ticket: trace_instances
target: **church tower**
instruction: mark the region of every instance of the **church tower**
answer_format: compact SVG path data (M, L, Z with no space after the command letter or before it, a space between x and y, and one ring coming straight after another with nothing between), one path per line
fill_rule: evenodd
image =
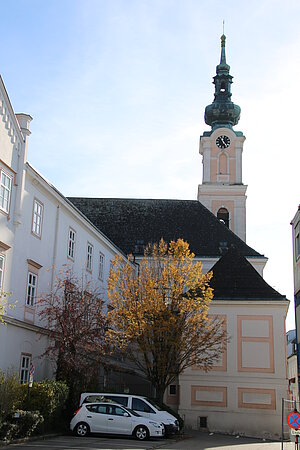
M220 63L216 68L216 74L214 78L215 91L213 103L207 106L205 110L205 123L211 126L211 131L203 133L200 139L200 146L199 151L203 158L203 176L202 183L198 187L198 200L214 214L230 229L246 242L246 192L247 186L242 183L242 154L245 138L242 132L232 130L238 122L240 117L240 107L231 101L231 86L233 78L230 74L230 67L226 62L225 44L226 36L221 35L221 56Z

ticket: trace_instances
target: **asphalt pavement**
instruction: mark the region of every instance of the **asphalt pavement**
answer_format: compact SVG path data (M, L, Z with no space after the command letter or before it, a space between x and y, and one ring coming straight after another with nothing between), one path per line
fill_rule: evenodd
M140 442L132 438L111 437L96 435L80 438L73 436L59 436L52 438L31 440L21 443L10 444L9 448L14 448L17 450L112 450L150 450L154 449L169 450L281 450L281 443L265 441L261 439L254 439L242 437L238 437L209 433L193 432L186 435L181 439L158 439L142 442ZM294 450L296 444L285 442L282 450Z

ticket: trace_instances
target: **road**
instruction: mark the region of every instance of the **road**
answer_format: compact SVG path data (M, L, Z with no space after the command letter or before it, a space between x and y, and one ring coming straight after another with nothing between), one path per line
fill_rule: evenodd
M215 434L211 435L203 433L194 433L182 440L170 439L157 439L144 442L140 442L132 438L127 438L98 436L91 436L84 438L80 438L73 436L63 436L41 440L29 441L25 443L15 444L10 445L10 448L14 448L17 450L96 450L148 450L152 449L173 450L281 450L281 443L277 442L266 442L260 439L240 438ZM284 443L283 450L294 450L294 443Z

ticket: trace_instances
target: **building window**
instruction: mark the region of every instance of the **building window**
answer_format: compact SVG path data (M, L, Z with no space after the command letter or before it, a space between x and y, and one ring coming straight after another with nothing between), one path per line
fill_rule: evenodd
M229 228L229 213L227 209L222 207L218 210L217 215L218 220L222 223L227 227Z
M34 306L35 298L36 294L37 280L37 275L32 273L33 272L28 272L27 292L26 303L27 306Z
M22 354L21 357L20 377L20 384L27 383L29 379L29 374L31 358L31 355L26 355Z
M89 243L87 245L87 261L86 266L87 270L92 271L92 266L93 250L93 245Z
M39 202L36 200L34 200L33 211L32 230L32 231L35 235L40 237L41 235L42 225L43 209L43 205Z
M72 259L74 259L75 251L75 246L76 232L71 228L69 228L69 232L68 249L68 257Z
M7 213L9 212L10 198L11 193L12 177L3 171L1 171L0 186L0 207L3 211Z
M295 228L295 255L296 261L300 255L300 224L299 222Z
M176 396L177 394L177 386L172 384L169 387L169 395Z
M99 255L99 279L103 280L104 274L104 262L105 258L104 254L100 252Z
M0 289L2 288L3 284L4 267L4 256L2 255L0 255Z

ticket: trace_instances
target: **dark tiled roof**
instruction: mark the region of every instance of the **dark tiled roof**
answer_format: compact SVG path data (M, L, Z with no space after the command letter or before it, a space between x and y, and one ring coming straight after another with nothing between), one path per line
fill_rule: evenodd
M235 300L241 299L260 300L282 300L287 298L280 294L267 283L247 260L244 256L243 256L234 248L230 248L226 254L222 256L216 264L212 267L213 277L210 284L214 291L214 299L222 300L226 300L230 299Z
M167 242L181 238L188 242L192 251L198 256L215 257L221 255L220 246L224 245L228 247L234 245L242 255L254 257L262 256L233 233L224 225L206 208L199 201L185 200L136 199L87 198L69 197L68 199L100 230L126 254L132 253L138 255L143 254L145 244L157 242L162 238Z

